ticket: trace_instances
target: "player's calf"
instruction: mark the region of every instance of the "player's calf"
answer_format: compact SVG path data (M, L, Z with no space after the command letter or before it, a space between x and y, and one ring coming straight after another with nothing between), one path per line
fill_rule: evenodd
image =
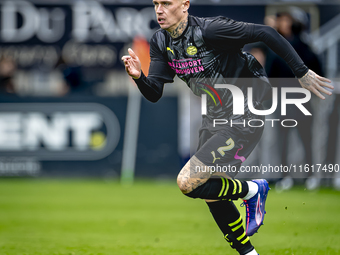
M251 243L249 238L246 234L243 224L242 218L239 212L232 201L226 200L221 200L216 202L208 202L207 204L213 217L224 236L225 240L229 243L232 248L237 250L239 254L253 254L250 252L255 251Z

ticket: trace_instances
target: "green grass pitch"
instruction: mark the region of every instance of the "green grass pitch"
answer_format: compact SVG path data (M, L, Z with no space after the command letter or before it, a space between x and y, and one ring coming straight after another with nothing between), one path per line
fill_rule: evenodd
M216 255L237 254L224 239L212 218L208 209L203 201L191 199L182 195L174 182L138 181L133 187L122 187L116 182L108 182L97 180L1 179L0 184L0 255L58 254L63 255L109 255L113 254L118 255L170 255ZM315 255L340 254L340 192L327 189L309 192L300 187L287 192L277 193L272 189L269 194L266 208L268 213L265 218L264 225L251 239L258 252L262 255L290 255L311 254Z

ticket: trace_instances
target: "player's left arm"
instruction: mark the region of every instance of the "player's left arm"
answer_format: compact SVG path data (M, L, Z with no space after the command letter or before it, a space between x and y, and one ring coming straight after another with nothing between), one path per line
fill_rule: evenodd
M306 67L304 63L294 49L287 40L280 35L276 30L268 26L252 24L249 24L250 28L250 33L249 42L261 41L265 43L269 47L277 54L285 60L292 70L295 75L298 79L302 87L309 90L321 99L326 99L321 93L331 95L332 93L324 88L335 89L332 85L330 80L319 75L314 72Z
M322 99L326 99L320 92L330 95L333 94L325 89L326 88L334 89L330 80L318 75L307 67L288 41L279 34L276 30L269 26L255 24L235 21L227 18L219 18L206 23L203 28L203 36L206 42L219 50L234 51L244 46L244 44L261 41L265 43L269 47L277 54L284 59L298 79L302 87L308 89Z

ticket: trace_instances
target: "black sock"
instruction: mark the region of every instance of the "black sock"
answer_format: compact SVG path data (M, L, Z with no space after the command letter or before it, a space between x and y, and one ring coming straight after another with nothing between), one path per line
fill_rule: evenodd
M248 185L245 181L240 181L236 179L228 179L221 177L215 178L217 177L211 177L207 182L200 186L195 189L189 193L185 194L186 195L193 198L210 199L227 199L236 200L242 198L246 196L249 190Z
M220 229L223 233L225 238L229 243L231 247L235 249L242 255L247 253L253 250L254 248L251 243L248 236L246 236L243 224L242 218L238 210L235 206L233 202L228 200L222 200L220 201L207 203L209 207L211 213Z

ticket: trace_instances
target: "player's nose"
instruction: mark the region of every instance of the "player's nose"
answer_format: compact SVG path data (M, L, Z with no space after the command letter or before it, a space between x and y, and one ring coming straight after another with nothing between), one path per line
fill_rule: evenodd
M158 14L162 14L163 12L163 6L160 4L159 4L156 10L157 15Z

